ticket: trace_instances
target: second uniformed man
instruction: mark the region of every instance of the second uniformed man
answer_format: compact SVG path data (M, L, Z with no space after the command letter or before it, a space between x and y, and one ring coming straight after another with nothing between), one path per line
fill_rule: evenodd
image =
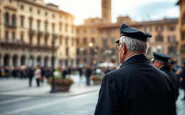
M150 62L145 56L148 48L148 44L147 39L153 36L152 35L141 31L123 24L120 28L120 38L116 41L117 45L116 47L118 51L120 64L122 64L120 68L114 71L110 72L105 75L100 88L99 96L94 115L176 115L175 105L175 101L173 93L173 86L168 77L165 73L154 67Z
M175 97L177 101L178 95L178 83L179 85L177 77L173 71L171 70L169 62L170 62L171 56L155 52L153 54L154 58L152 62L155 67L156 67L167 74L171 78L172 82L175 87Z

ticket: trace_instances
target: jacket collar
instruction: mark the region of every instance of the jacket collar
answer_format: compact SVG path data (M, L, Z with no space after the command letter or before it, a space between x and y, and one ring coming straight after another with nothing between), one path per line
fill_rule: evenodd
M136 55L131 57L123 63L120 67L120 68L126 65L136 63L142 62L146 62L150 64L150 62L146 57L145 55L141 54L140 55Z
M163 71L164 70L171 70L170 67L171 66L165 66L160 69L161 70Z

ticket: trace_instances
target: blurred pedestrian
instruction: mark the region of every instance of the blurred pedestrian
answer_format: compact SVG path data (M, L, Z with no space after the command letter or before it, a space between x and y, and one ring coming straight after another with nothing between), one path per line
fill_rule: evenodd
M40 87L40 82L41 74L41 70L38 65L37 67L36 65L36 69L34 75L34 76L36 79L37 88L38 87Z
M180 85L182 86L180 86L183 90L184 91L184 95L182 99L185 100L185 62L183 62L182 69L181 73L177 76L180 78L180 83L181 81Z
M81 81L82 78L83 72L83 71L81 67L79 67L78 70L79 76Z
M33 86L32 85L32 81L34 76L34 70L33 66L27 68L27 73L29 80L29 87Z
M164 72L168 75L169 75L170 79L171 79L173 84L175 87L175 96L174 94L176 101L178 97L178 85L179 83L176 75L171 69L170 62L169 64L171 57L171 56L155 52L153 54L154 58L153 61L153 65L159 69Z
M45 70L45 76L48 80L50 76L50 71L48 67L46 67Z
M70 78L72 71L71 67L68 67L67 73Z
M65 79L68 73L67 69L65 67L62 72L62 78Z
M6 66L4 71L5 73L5 77L7 78L11 77L9 76L10 74L9 73L10 71L8 66Z
M91 68L87 65L86 64L85 71L86 83L87 86L91 85L90 84L90 79L92 72Z
M151 65L150 61L146 57L145 55L148 49L148 38L152 38L152 35L141 31L123 24L120 29L120 38L116 41L117 45L116 48L118 52L119 58L120 63L122 64L120 68L109 73L105 75L100 88L99 97L96 107L94 115L176 115L175 102L173 91L173 86L169 79L167 75L163 72Z
M40 80L42 84L44 83L45 73L45 67L41 67L41 76Z
M15 66L12 71L12 75L15 79L17 77L16 73L17 69Z

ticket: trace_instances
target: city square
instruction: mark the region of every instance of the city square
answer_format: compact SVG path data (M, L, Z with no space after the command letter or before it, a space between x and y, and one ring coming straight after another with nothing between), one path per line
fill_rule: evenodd
M104 98L108 99L107 94L102 93L111 87L106 81L114 81L118 81L122 83L118 76L114 77L113 73L123 67L125 62L131 59L138 57L134 62L137 62L142 57L149 64L151 68L148 67L148 75L155 75L156 73L150 73L154 66L164 72L171 77L174 75L177 82L170 81L169 84L174 84L175 90L169 85L171 89L170 93L176 90L179 94L175 94L177 115L185 115L185 84L185 58L185 0L157 1L147 1L143 0L140 2L132 0L130 1L97 0L89 2L83 0L77 1L73 0L69 1L35 0L0 0L0 114L5 115L70 115L76 114L79 115L99 115L96 106L103 105L99 102L105 102ZM134 52L134 46L131 42L136 43L136 50L147 49L132 55L127 52ZM174 73L170 75L161 69L163 65L169 66L169 71ZM138 75L137 72L132 71L135 66L125 71ZM141 74L146 69L144 65L139 67ZM134 38L133 42L125 39ZM157 85L151 82L148 82L149 85ZM137 87L134 83L130 87ZM145 47L142 43L147 43ZM127 58L125 52L129 54ZM101 110L105 112L102 106ZM134 6L131 2L135 2ZM107 84L107 88L103 89ZM116 95L115 91L113 94ZM144 60L139 61L144 62Z

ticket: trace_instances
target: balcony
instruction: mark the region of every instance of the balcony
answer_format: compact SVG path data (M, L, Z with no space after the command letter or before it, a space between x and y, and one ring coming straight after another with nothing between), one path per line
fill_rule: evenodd
M35 35L35 30L31 29L29 29L29 35L32 35L30 36Z
M10 48L24 48L29 47L29 44L25 43L26 42L16 41L1 41L0 44L1 47Z
M15 29L16 27L16 25L14 24L5 23L5 27L8 28Z
M40 45L35 45L31 47L33 49L43 51L52 51L52 46ZM59 47L55 46L54 48L55 52L58 48Z

